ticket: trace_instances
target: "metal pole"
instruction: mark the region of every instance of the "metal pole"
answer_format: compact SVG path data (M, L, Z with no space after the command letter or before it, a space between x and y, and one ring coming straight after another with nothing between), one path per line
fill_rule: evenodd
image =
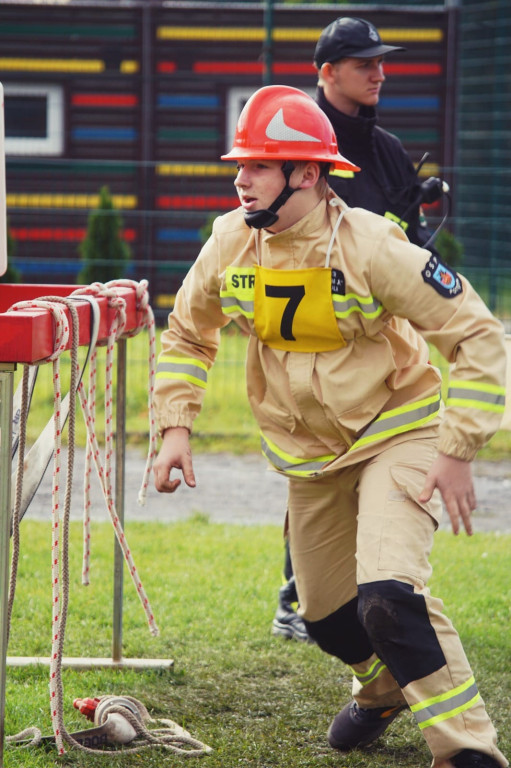
M126 339L119 339L117 343L117 377L116 400L116 442L115 451L116 455L115 474L115 501L116 513L120 523L124 528L125 474L125 427L126 405ZM114 581L113 604L113 634L112 657L114 662L120 662L122 658L122 628L123 606L123 574L124 560L122 550L116 537L114 543Z
M272 84L273 45L273 4L274 0L265 0L264 15L265 39L263 47L263 85L267 86Z
M5 734L5 702L8 629L7 619L8 607L9 579L10 528L11 520L11 487L12 453L11 442L12 432L13 394L13 376L16 364L0 363L0 613L1 617L0 640L0 768L4 766L3 757Z

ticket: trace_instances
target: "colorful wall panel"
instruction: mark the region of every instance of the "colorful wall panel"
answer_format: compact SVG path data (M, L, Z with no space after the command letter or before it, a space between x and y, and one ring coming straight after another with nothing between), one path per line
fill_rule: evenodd
M46 154L27 152L7 153L8 220L16 243L15 262L27 282L72 281L79 269L78 246L102 185L108 186L123 217L125 234L134 254L133 276L148 278L161 306L177 290L187 266L195 259L210 217L238 205L233 186L234 168L218 159L228 147L237 112L245 99L262 84L265 73L265 20L263 3L238 4L235 15L227 2L175 3L134 1L130 3L72 0L65 4L5 1L0 6L0 81L8 88L50 88L56 90L61 134ZM453 128L447 107L453 53L448 57L449 15L437 8L416 10L383 9L368 13L360 7L342 6L342 13L371 18L386 42L405 46L408 51L390 58L386 66L387 79L379 109L383 126L400 136L416 163L427 152L431 153L421 173L444 173L452 164ZM314 93L316 78L311 59L320 31L340 14L339 5L274 5L271 56L271 82L288 84Z

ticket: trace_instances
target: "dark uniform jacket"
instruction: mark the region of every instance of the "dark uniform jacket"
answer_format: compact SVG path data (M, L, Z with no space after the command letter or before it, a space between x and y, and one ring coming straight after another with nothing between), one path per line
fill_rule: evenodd
M377 116L374 108L361 106L359 116L353 117L340 112L327 101L322 88L317 88L316 101L332 123L341 153L362 170L357 173L335 172L329 176L329 186L351 207L361 207L391 219L402 226L410 241L420 246L425 244L430 235L421 217L419 192L420 184L414 167L407 153L398 138L377 125Z

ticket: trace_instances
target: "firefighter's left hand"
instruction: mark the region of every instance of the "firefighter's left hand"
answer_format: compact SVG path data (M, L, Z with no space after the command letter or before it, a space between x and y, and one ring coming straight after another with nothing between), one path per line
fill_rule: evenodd
M473 533L471 518L472 511L476 508L476 499L473 485L471 463L444 454L440 453L427 474L424 487L419 497L419 502L428 502L436 488L439 489L451 521L452 529L455 535L459 533L461 520L468 535Z

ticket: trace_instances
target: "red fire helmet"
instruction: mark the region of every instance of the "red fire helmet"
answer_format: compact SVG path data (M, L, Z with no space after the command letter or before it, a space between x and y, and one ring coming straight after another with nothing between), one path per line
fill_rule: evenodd
M300 90L289 86L274 85L262 87L251 96L245 105L238 120L233 146L230 152L221 156L221 160L261 159L308 161L331 163L335 169L357 171L361 169L339 153L336 136L330 121L311 96Z

